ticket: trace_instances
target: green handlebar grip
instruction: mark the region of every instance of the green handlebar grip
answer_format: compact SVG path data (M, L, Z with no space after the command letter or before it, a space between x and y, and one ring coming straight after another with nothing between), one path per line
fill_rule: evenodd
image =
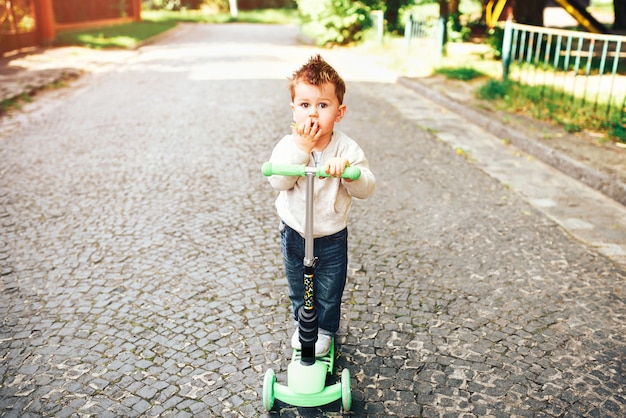
M265 176L279 175L284 176L305 176L305 166L303 165L273 164L270 162L265 162L262 167L262 171Z
M273 164L270 162L265 162L262 167L262 173L266 176L278 175L285 176L297 176L302 177L306 175L307 169L314 169L301 165L277 164ZM341 177L352 180L357 180L360 176L361 172L359 167L346 167ZM324 172L322 168L318 168L316 172L316 176L321 177L331 177Z
M349 179L352 180L356 180L360 177L361 171L359 167L351 167L349 166L345 168L343 174L342 172L341 178ZM322 169L318 169L318 176L329 177L329 175L325 173Z

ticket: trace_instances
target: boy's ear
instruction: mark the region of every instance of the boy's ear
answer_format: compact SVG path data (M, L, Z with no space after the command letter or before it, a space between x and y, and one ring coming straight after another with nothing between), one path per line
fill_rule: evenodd
M341 121L345 114L346 110L347 109L345 104L343 104L339 106L336 117L335 122L337 122Z

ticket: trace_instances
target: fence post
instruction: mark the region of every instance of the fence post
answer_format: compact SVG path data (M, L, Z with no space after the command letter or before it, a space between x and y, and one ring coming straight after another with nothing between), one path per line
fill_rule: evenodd
M377 40L380 44L383 44L384 26L384 12L381 10L375 10L371 11L371 15L375 28L376 32Z
M438 19L437 36L437 40L436 38L438 48L439 58L446 55L446 42L447 20L445 17L441 17Z
M407 48L408 49L410 48L412 35L413 27L413 17L414 16L410 15L406 22L405 26L405 30L404 34L406 42Z
M509 18L505 24L503 39L502 48L503 75L503 81L507 81L511 62L512 38L513 26L512 22Z
M56 38L56 26L53 7L52 4L52 0L38 0L34 2L35 8L35 14L36 24L41 43L46 46L50 45Z
M132 0L132 17L134 21L141 21L141 8L142 4L141 0Z

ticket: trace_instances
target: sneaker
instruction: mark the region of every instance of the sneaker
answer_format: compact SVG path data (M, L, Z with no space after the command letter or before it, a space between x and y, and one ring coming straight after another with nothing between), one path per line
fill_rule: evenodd
M322 357L328 355L330 351L331 341L332 343L332 337L328 335L324 334L319 334L318 339L315 346L316 357Z
M331 336L324 334L318 334L318 339L315 345L315 353L316 357L321 357L326 356L330 352L330 348L332 340ZM300 350L301 346L299 339L299 330L297 327L291 339L292 348Z

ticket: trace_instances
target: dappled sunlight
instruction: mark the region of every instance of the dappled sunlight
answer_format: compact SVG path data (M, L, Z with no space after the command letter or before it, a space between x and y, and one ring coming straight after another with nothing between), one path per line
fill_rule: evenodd
M193 80L214 80L285 79L313 54L319 53L336 68L346 81L361 81L391 83L396 81L395 73L347 50L339 49L323 49L298 43L298 30L285 33L284 27L264 27L243 24L225 26L217 37L213 27L207 24L191 44L188 40L182 41L181 36L191 28L183 25L173 34L157 46L146 45L139 50L139 54L134 60L133 70L162 72L185 73L187 78ZM232 66L239 61L240 65Z
M131 48L135 46L136 41L134 37L129 36L125 36L105 37L100 33L98 34L84 34L78 37L80 41L86 44L91 45L94 47L105 47L112 43L119 46L127 48Z

